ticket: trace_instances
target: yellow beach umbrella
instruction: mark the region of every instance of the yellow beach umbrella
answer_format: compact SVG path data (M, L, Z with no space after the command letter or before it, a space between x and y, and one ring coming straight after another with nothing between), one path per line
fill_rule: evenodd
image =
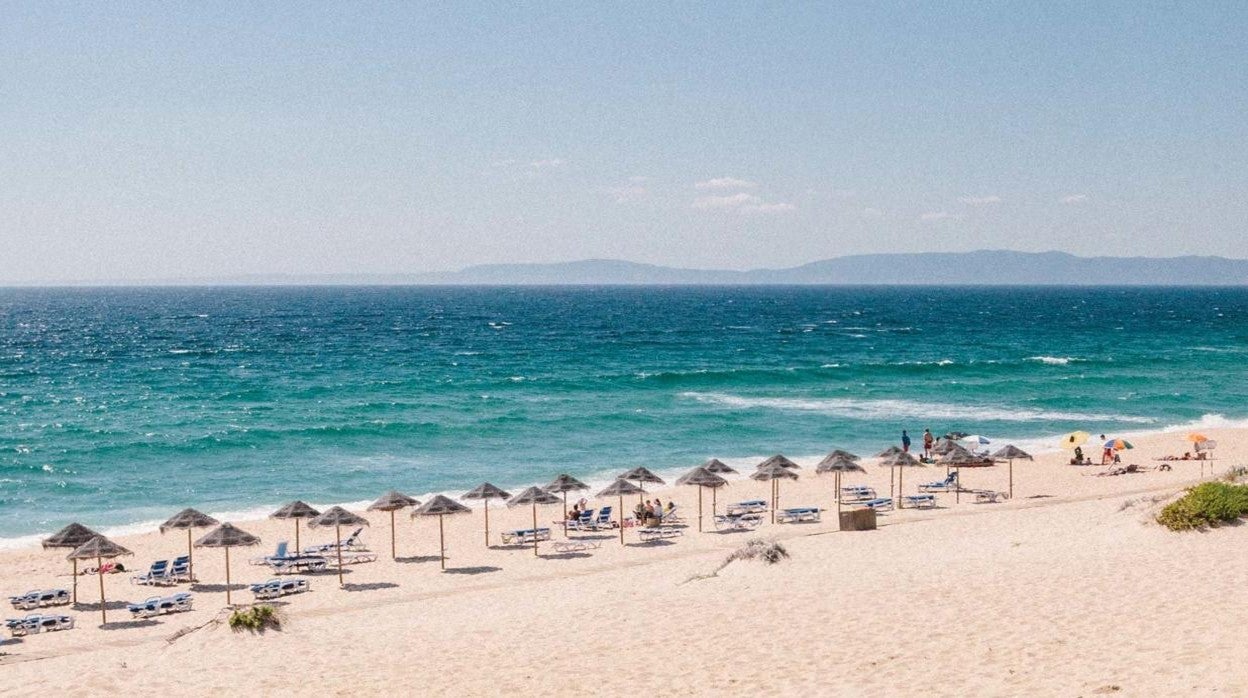
M1074 431L1062 437L1060 443L1063 448L1072 449L1078 447L1087 442L1090 437L1089 433L1082 431Z

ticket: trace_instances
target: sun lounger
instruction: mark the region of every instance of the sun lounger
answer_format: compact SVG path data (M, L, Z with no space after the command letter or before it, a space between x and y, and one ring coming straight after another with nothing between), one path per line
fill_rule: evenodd
M727 515L716 515L714 523L717 530L752 530L759 527L763 521L763 517L755 512L751 514Z
M728 515L734 515L754 513L761 513L767 511L767 503L763 500L747 500L727 505L726 511Z
M576 539L557 541L552 544L552 548L558 553L581 552L600 549L603 542L596 540L589 540L583 539Z
M190 575L190 561L188 556L181 556L174 559L169 570L169 577L173 583L186 582L192 582Z
M343 552L341 555L342 564L347 565L359 564L375 562L378 558L377 553L367 552ZM337 563L338 553L329 553L325 558L328 562Z
M878 512L885 511L892 511L894 508L894 501L890 498L877 498L865 501L859 503Z
M76 623L73 616L54 614L43 615L39 614L32 614L20 619L7 619L5 623L12 636L17 637L44 632L72 629Z
M132 584L147 585L166 585L174 583L170 573L168 560L160 560L153 563L148 572L138 575L132 576L130 580Z
M845 503L860 503L876 499L878 498L876 492L873 488L866 486L846 486L841 488L841 500Z
M304 554L327 554L335 552L340 548L344 551L355 551L364 552L368 550L360 539L364 529L360 526L349 536L340 543L328 543L320 545L306 546L303 551Z
M952 471L944 480L930 483L922 484L918 487L919 491L924 493L935 492L947 492L951 491L957 487L957 479L958 475L956 471Z
M70 604L71 596L67 590L59 589L50 589L48 590L33 590L19 596L9 597L9 601L16 610L32 610L36 608Z
M990 490L962 490L974 494L976 503L996 503L1005 501L1008 497L1007 493Z
M253 565L267 565L271 559L284 559L288 557L288 552L289 546L287 541L278 541L274 555L269 555L254 557L249 560L249 563Z
M678 528L658 527L641 527L638 532L641 542L650 542L682 536L684 531Z
M269 600L288 595L310 591L310 583L304 579L271 579L264 582L252 584L248 587L257 600Z
M666 525L675 524L683 524L685 523L679 512L679 505L673 505L668 511L664 512L660 519L661 523Z
M572 520L568 520L553 522L559 525L564 525L568 531L581 531L592 530L594 519L594 510L588 509L581 511L576 519Z
M190 593L184 592L165 597L151 597L138 604L128 604L127 608L134 618L149 618L157 615L189 611L192 610L193 598Z
M618 524L611 519L613 507L609 506L605 506L599 510L598 515L594 519L591 526L593 531L607 530L617 528Z
M510 531L505 531L500 534L504 544L517 544L538 542L550 540L551 534L551 528L538 528L536 529L521 529Z
M777 523L819 522L821 518L821 510L817 507L798 507L784 509L777 512Z
M928 493L915 495L908 495L904 497L907 504L910 508L924 509L927 508L935 508L936 504L936 498L934 494Z
M277 574L303 573L324 571L329 565L329 558L317 555L300 555L283 558L273 558L268 561L267 565Z

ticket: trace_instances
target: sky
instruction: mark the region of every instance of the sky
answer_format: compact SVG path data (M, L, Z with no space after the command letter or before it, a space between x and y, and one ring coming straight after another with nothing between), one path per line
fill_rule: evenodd
M1210 2L478 3L4 3L0 32L0 283L76 280L133 280L261 274L388 273L451 270L474 264L612 258L692 268L782 267L846 254L1000 249L1134 256L1204 254L1248 258L1248 3Z

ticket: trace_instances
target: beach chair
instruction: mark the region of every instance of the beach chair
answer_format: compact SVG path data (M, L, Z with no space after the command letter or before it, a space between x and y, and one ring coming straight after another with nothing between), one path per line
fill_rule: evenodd
M190 560L188 556L181 556L174 559L169 570L169 578L173 583L186 582L192 582L190 575Z
M342 564L347 565L361 564L375 562L378 558L377 553L367 552L343 552L341 555ZM331 553L324 558L330 562L337 562L337 553Z
M528 544L550 540L551 528L538 528L536 529L519 529L511 531L505 531L500 534L504 544Z
M726 511L728 515L735 515L755 513L762 513L767 511L767 502L763 500L746 500L727 505Z
M566 520L560 523L566 526L567 530L572 531L581 531L592 530L592 526L594 521L594 510L587 509L580 512L577 519L573 520Z
M169 564L169 560L160 560L153 563L147 572L143 574L133 576L129 579L132 584L147 585L160 585L171 584L172 580L170 576Z
M714 522L716 530L729 531L737 531L752 530L758 528L763 521L763 516L756 514L722 515L716 515Z
M128 604L127 608L134 618L149 618L157 615L188 611L192 610L193 602L192 594L184 592L165 597L152 597L139 604Z
M978 489L980 490L963 490L974 494L976 503L997 503L1002 502L1008 499L1007 493L990 490Z
M930 483L922 484L918 486L919 491L923 493L936 492L948 492L953 490L958 486L957 479L958 473L952 470L944 480Z
M788 508L777 512L777 523L819 522L821 519L821 510L817 507L797 507L795 508Z
M665 525L680 524L686 523L679 513L679 505L672 505L668 511L664 512L660 519L661 523Z
M905 499L909 508L923 509L936 508L936 498L934 494L928 493L913 495L906 495Z
M44 615L38 614L32 614L20 619L6 619L6 626L13 637L18 637L38 633L72 629L76 623L72 616L53 614Z
M289 546L287 541L283 540L278 542L274 555L269 555L254 557L249 560L249 564L256 565L268 565L271 559L284 559L288 557L288 552Z
M350 536L342 540L341 545L337 543L330 543L304 547L303 554L324 554L336 552L340 546L343 551L367 551L367 547L362 543L361 538L364 528L360 527L355 530Z
M577 539L557 541L552 544L553 550L558 553L584 552L590 550L596 550L601 548L602 542L598 540Z
M297 555L284 558L271 558L267 565L277 574L319 572L326 570L329 564L329 558L317 555Z
M288 595L310 591L310 585L308 581L303 579L272 579L265 582L250 585L250 590L257 600L269 600Z
M888 511L892 511L894 508L894 501L890 498L876 498L858 503L877 512Z
M860 486L843 486L841 489L841 500L845 503L861 503L879 498L878 497L875 490L871 487L859 485Z
M592 530L596 531L613 529L618 526L612 519L613 507L609 506L605 506L599 510L597 517L595 517L591 525Z
M641 527L638 532L640 540L644 543L652 542L682 536L684 532L681 529L658 526L658 527L651 526L649 527Z
M9 601L16 610L32 610L36 608L70 604L71 596L67 590L59 589L50 589L48 590L33 590L19 596L9 597Z

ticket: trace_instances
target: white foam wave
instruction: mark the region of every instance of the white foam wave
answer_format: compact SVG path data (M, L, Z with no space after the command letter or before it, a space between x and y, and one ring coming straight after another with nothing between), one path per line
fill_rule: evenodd
M899 399L862 400L847 398L795 398L745 397L722 393L708 393L686 392L681 395L702 402L740 409L760 408L812 412L853 419L895 419L899 417L912 417L930 419L1019 422L1038 421L1104 422L1151 424L1156 422L1154 418L1116 414L983 406L928 403Z
M1041 355L1039 356L1028 357L1027 360L1042 363L1048 365L1066 365L1073 362L1079 362L1084 360L1074 357L1060 357Z

